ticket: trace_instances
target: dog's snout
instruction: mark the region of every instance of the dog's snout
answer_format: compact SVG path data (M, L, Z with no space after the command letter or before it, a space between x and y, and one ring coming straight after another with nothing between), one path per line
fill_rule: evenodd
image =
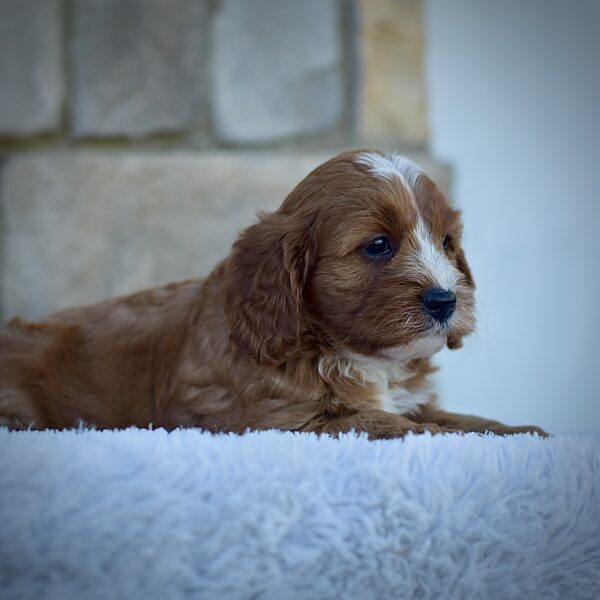
M423 295L421 299L423 306L428 314L436 320L440 322L446 321L453 313L456 305L456 297L453 292L439 288L434 288L426 291Z

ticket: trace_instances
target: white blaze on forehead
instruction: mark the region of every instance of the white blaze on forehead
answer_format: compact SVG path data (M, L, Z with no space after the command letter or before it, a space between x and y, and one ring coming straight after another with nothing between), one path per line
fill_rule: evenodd
M436 244L432 239L427 227L420 214L418 215L415 233L417 243L414 258L414 268L426 275L441 288L447 290L454 290L460 278L460 273L440 249L441 240ZM416 163L401 155L383 155L373 152L365 152L356 155L355 162L367 166L372 174L391 181L399 180L410 193L418 214L419 212L418 206L414 197L417 182L424 172Z
M419 178L424 172L418 165L406 157L399 155L382 155L372 152L365 152L357 155L355 159L357 163L368 167L370 172L374 175L390 180L398 179L407 187L409 191L414 192L415 187Z
M460 278L460 274L456 268L447 257L432 240L426 225L422 218L419 215L415 229L415 234L417 242L416 255L417 268L424 270L439 287L445 290L454 290Z

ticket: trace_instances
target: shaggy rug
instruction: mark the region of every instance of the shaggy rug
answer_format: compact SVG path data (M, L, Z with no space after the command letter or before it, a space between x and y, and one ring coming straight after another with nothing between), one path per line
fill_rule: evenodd
M304 598L308 599L469 598L569 599L600 598L600 438L563 436L545 439L529 436L410 436L403 440L370 442L364 437L348 435L338 439L272 431L244 435L212 435L192 430L171 432L133 429L119 432L0 432L0 598L18 599L271 599Z

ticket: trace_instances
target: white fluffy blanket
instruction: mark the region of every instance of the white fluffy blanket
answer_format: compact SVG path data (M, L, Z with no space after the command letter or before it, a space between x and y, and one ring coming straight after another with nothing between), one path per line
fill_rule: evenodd
M528 436L415 436L401 440L374 442L350 434L337 440L313 435L275 432L215 436L191 430L174 432L130 430L119 432L0 432L0 598L105 599L287 599L489 598L600 599L600 438L560 436L546 440Z

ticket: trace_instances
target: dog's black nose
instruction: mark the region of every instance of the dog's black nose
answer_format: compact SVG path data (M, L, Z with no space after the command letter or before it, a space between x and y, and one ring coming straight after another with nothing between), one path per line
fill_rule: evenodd
M454 311L456 304L456 297L454 293L440 288L434 288L425 292L422 297L422 303L427 313L436 320L443 323L445 321L451 316Z

